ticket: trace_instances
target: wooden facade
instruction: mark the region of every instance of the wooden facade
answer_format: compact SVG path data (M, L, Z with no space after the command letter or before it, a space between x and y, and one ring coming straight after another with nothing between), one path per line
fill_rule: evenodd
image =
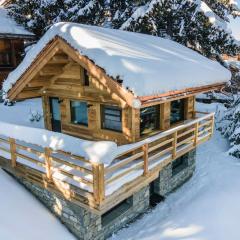
M0 31L0 88L1 90L2 81L7 77L9 73L15 69L22 60L24 56L24 52L25 44L30 41L33 41L35 38L35 36L29 32L29 35L24 34L10 33L12 32L6 33L1 33ZM6 1L2 3L4 6L10 3L8 2L10 1Z
M5 37L7 38L0 38L0 86L2 81L6 78L9 73L14 70L21 61L23 56L24 50L24 39L13 39L9 38Z

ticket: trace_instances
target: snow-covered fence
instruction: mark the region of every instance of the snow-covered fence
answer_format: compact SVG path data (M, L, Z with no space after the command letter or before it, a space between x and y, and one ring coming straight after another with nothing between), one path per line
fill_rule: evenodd
M139 142L122 146L116 148L115 155L109 151L109 158L114 158L109 160L105 160L108 164L101 162L93 162L84 157L77 154L69 153L61 149L54 150L48 146L48 147L41 146L10 137L2 136L0 128L0 158L8 159L9 167L24 178L31 182L42 185L48 188L57 190L67 198L82 203L93 206L95 208L100 206L105 200L109 201L114 200L115 193L127 184L139 181L141 185L141 178L152 180L152 176L161 169L175 159L194 149L197 145L208 140L212 136L214 125L214 113L207 114L198 112L193 120L188 120L181 124L175 127Z

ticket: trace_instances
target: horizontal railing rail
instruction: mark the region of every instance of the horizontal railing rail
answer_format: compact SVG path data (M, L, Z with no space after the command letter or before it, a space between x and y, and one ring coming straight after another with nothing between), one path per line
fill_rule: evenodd
M110 165L104 167L104 164L95 164L87 160L83 157L70 154L63 151L55 151L49 148L44 148L11 138L2 137L0 132L0 156L10 160L12 168L20 171L24 168L23 172L25 177L29 178L34 182L40 182L39 176L43 177L48 183L54 183L55 187L59 187L66 186L60 191L65 194L70 195L77 201L81 198L87 198L88 202L98 205L102 203L106 197L122 187L126 183L130 182L141 176L148 177L151 172L157 169L165 162L170 162L188 152L199 144L209 139L213 133L214 123L214 114L197 113L202 116L199 116L194 119L185 121L183 124L136 143L118 147L118 155Z

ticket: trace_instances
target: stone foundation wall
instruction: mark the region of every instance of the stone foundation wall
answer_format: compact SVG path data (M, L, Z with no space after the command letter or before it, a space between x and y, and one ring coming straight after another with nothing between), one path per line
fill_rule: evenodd
M186 167L177 173L177 174L173 175L172 167L172 163L169 164L163 169L161 171L158 178L154 181L154 192L160 195L165 197L170 193L180 186L190 178L193 174L195 170L196 156L196 150L194 150L182 156L187 160L187 167Z
M101 240L105 239L110 236L121 228L129 222L133 220L138 216L146 211L149 207L149 186L145 187L131 197L131 204L129 208L124 212L122 212L120 216L116 216L110 223L104 226L102 224L102 217L91 212L75 204L70 202L59 196L47 190L30 183L22 179L18 179L21 183L35 195L51 212L55 214L68 229L80 240Z

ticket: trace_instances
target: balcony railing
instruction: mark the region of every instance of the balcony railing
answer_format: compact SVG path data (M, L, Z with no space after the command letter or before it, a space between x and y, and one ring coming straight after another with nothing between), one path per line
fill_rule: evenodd
M1 128L0 131L0 155L2 167L31 182L45 187L63 195L68 199L80 204L83 204L94 209L99 209L107 202L126 185L141 178L150 179L153 173L158 173L161 169L172 161L192 150L199 144L208 140L213 133L214 125L214 114L197 113L195 119L189 120L178 126L158 134L143 141L118 147L118 155L111 165L105 166L102 164L94 164L80 156L76 156L62 151L54 151L49 148L42 148L38 146L20 141L16 139L1 137Z

